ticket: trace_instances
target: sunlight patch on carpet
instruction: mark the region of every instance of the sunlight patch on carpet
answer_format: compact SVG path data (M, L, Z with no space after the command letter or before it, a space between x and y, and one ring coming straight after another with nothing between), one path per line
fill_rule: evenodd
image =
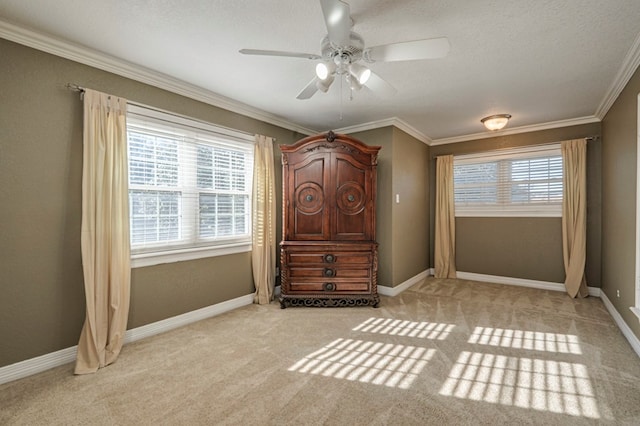
M307 356L290 367L287 371L330 377L403 389L408 389L435 353L434 349L385 343L340 338Z
M389 335L394 335L406 337L412 337L436 340L445 340L455 326L454 324L419 322L395 319L376 318L372 317L362 323L352 330L357 331Z
M579 340L576 335L542 332L519 330L484 327L476 327L469 339L468 343L501 347L542 351L549 352L581 355L582 351L580 347Z
M550 412L592 418L600 418L592 385L585 365L575 363L488 354L464 351L460 355L449 376L439 391L441 395Z

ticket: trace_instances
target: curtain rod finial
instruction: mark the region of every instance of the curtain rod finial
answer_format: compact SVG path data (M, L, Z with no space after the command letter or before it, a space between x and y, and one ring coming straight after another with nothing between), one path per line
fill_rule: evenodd
M86 90L84 88L76 84L72 83L66 83L65 86L67 89L78 92L82 93Z

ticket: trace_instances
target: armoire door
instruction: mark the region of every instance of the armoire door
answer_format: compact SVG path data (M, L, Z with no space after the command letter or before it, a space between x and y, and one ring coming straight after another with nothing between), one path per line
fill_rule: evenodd
M330 227L332 232L331 239L336 241L345 240L371 240L373 234L371 229L373 208L370 165L360 163L351 155L343 153L331 153L331 183L332 191L335 195L334 206L330 209L332 216L330 222Z
M287 226L290 239L318 241L330 239L330 215L326 200L333 195L326 192L330 187L330 153L319 153L308 157L303 161L292 166L284 178L289 180L287 186L289 193L287 210L288 208Z

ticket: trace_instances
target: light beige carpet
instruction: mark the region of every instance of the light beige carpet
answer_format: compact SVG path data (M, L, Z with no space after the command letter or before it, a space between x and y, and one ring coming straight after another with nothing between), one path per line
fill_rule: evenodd
M73 376L71 364L0 386L0 425L113 425L180 424L302 425L551 424L640 424L640 361L597 298L571 299L562 293L460 280L427 279L396 297L382 297L380 308L279 308L278 304L250 306L125 346L118 362L93 375Z

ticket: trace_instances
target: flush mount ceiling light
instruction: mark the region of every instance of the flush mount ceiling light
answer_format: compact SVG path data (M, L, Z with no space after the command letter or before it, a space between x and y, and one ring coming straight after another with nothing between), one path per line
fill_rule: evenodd
M481 121L488 130L494 131L499 130L505 127L511 117L511 114L496 114L481 119Z

